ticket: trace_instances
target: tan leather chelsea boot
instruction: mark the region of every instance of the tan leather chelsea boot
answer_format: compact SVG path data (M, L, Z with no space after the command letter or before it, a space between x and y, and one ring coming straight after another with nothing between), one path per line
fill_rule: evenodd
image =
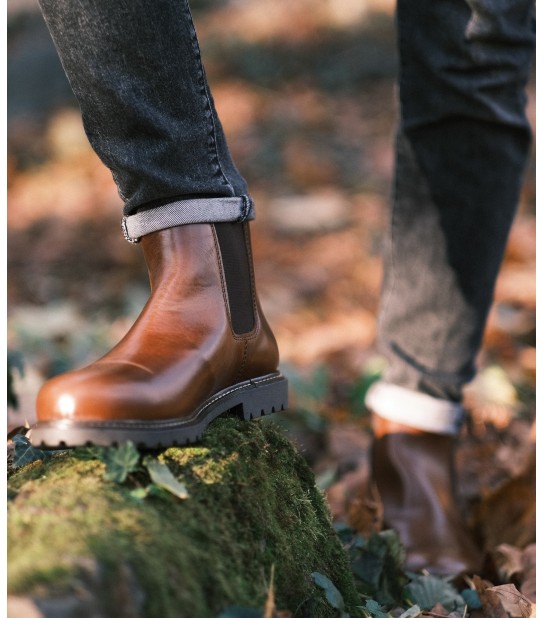
M389 421L373 413L372 420L374 439L372 458L372 474L382 501L385 527L396 529L406 550L406 569L417 572L424 569L437 576L456 576L461 574L478 572L482 565L482 557L461 516L454 492L454 457L455 437L431 433Z
M148 268L151 287L150 298L132 328L113 350L91 365L53 378L42 387L37 399L37 423L30 429L29 440L36 446L112 445L130 440L137 445L150 448L189 443L200 438L208 425L222 413L236 413L249 420L287 407L287 381L278 371L278 350L275 339L264 317L255 292L248 223L185 224L148 234L140 239Z

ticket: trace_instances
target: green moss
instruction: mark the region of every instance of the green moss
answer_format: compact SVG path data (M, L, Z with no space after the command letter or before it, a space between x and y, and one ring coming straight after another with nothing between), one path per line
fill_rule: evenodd
M103 463L88 459L83 449L76 449L63 456L29 466L15 473L8 482L12 494L8 515L8 587L13 594L39 594L45 584L57 592L77 589L85 561L96 560L104 583L102 604L108 604L108 591L128 564L145 596L145 617L213 617L230 604L258 607L264 605L271 568L275 565L276 606L298 612L294 616L337 616L309 577L314 570L328 576L342 593L347 604L354 606L358 601L345 553L331 526L328 510L320 492L316 489L312 472L279 430L270 424L222 419L213 424L199 447L169 448L159 456L188 487L190 497L183 501L168 494L138 500L130 495L131 488L103 480Z

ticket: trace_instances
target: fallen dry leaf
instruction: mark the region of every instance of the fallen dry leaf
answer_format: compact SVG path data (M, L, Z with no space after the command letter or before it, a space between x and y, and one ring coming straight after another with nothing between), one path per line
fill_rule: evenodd
M504 543L496 547L492 554L494 562L502 582L509 582L513 575L521 573L523 569L523 551L519 548Z
M430 611L424 613L434 617L435 618L439 616L443 616L445 617L450 616L448 612L440 602L437 602L431 609Z
M533 604L516 588L514 584L503 584L505 585L496 586L489 589L486 592L495 594L500 600L505 610L510 614L511 618L530 618L533 608Z
M531 544L524 549L522 557L522 564L523 568L522 581L520 590L525 597L529 599L532 603L536 603L536 544Z
M536 454L533 450L523 474L506 482L483 497L482 501L475 510L475 523L483 538L485 549L489 552L504 543L517 547L521 549L534 542L536 537Z
M501 601L501 598L488 588L481 592L480 593L480 599L482 606L483 614L484 618L510 618Z
M383 505L378 490L373 482L365 487L360 488L358 494L348 502L347 509L347 519L351 527L355 530L362 536L366 538L375 533L379 532L383 527Z

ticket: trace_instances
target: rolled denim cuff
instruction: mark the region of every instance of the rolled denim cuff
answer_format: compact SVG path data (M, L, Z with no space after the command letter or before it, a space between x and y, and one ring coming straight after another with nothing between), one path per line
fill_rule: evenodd
M458 435L465 417L465 411L461 404L437 398L392 384L377 381L369 390L365 399L365 405L375 414L387 420L432 433L447 435Z
M127 217L123 217L122 224L123 236L130 242L136 243L144 235L161 230L182 225L201 223L238 222L255 219L255 212L253 202L249 196L233 197L204 198L180 200L143 211Z

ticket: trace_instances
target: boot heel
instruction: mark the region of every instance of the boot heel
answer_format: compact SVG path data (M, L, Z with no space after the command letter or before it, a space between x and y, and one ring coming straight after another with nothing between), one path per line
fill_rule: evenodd
M287 409L288 401L288 380L282 376L275 376L252 381L254 388L244 392L243 398L237 411L241 418L248 420L264 416Z

